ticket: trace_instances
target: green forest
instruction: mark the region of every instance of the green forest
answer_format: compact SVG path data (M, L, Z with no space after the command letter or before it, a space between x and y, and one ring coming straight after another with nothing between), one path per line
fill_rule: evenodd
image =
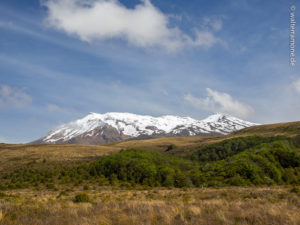
M32 163L23 168L1 175L0 189L13 189L30 187L55 189L62 185L86 185L90 184L99 185L119 185L127 187L141 186L160 187L196 187L221 186L277 185L288 184L300 184L300 153L297 144L291 139L283 136L271 137L249 136L229 139L216 143L204 146L194 150L192 154L184 158L176 157L166 153L156 152L150 150L136 149L125 149L116 154L102 157L95 161L91 162L80 163L76 165L62 165L46 166L46 162L39 164Z

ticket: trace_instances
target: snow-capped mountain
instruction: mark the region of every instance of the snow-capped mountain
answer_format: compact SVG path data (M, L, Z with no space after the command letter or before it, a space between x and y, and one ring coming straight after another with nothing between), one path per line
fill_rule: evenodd
M168 136L202 136L222 134L227 134L240 129L256 125L258 124L245 121L228 115L220 114L215 114L203 120L198 120L188 117L182 117L169 115L160 117L156 117L132 114L130 113L107 113L103 114L91 113L83 118L69 123L60 125L55 129L51 131L44 137L34 142L37 143L51 143L56 144L60 143L85 144L101 144L114 141L119 141L131 138L146 138Z

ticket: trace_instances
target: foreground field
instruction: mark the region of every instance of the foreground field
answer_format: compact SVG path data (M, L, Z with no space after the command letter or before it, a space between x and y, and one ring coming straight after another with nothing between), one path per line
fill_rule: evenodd
M7 225L13 224L44 225L48 224L81 225L108 225L112 224L149 225L156 224L171 225L196 224L207 225L232 225L236 224L243 225L249 224L256 225L300 225L300 199L299 188L286 186L284 187L235 187L215 189L211 188L195 189L173 189L125 190L108 187L93 188L84 191L89 197L88 202L80 203L75 203L75 196L84 190L68 190L63 192L55 191L37 191L29 190L5 191L0 194L0 224Z
M134 140L98 146L56 145L14 145L0 144L0 225L28 225L85 224L110 225L114 224L147 225L175 225L196 224L207 225L244 225L248 224L259 225L300 225L300 122L252 127L227 136L162 138L147 140Z

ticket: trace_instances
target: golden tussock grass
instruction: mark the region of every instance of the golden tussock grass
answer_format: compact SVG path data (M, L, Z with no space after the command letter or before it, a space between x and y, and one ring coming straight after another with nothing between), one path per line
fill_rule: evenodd
M30 224L41 225L49 224L54 225L58 224L71 225L81 224L110 225L150 225L154 224L171 225L182 225L186 224L201 225L235 225L296 225L300 224L300 198L299 194L290 192L291 187L247 187L243 188L235 187L215 189L211 188L197 189L166 189L138 190L118 190L108 187L103 187L99 189L91 190L87 192L91 200L87 203L73 203L74 196L81 190L70 191L65 195L58 196L59 192L43 191L38 192L30 190L9 191L5 192L6 196L0 199L0 211L2 211L2 218L0 220L0 224L21 224L28 225Z
M117 147L116 148L104 146L92 146L70 145L29 145L24 144L20 145L0 144L0 172L10 170L11 168L16 169L16 167L21 167L26 164L34 162L41 163L46 160L48 164L52 162L65 163L75 163L79 161L87 161L94 160L102 156L107 155L118 152L121 149Z

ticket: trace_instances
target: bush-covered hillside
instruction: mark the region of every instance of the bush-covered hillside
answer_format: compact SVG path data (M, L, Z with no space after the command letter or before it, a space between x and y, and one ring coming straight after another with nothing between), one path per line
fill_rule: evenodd
M238 138L224 141L220 143L200 149L194 154L192 158L196 155L202 164L201 171L205 174L210 185L219 184L238 185L283 184L295 184L300 182L300 156L299 151L295 148L294 144L291 140L281 137L273 138L248 137L250 138ZM208 157L207 161L203 160ZM255 146L253 142L256 142ZM202 149L204 153L202 154Z
M283 140L287 140L287 138L282 136L272 137L250 136L246 137L243 137L228 139L224 141L217 143L205 146L201 148L194 152L193 156L192 154L192 159L198 160L202 162L206 162L213 161L222 160L251 148L255 147L257 148L260 144Z
M250 136L230 139L214 144L208 145L196 150L190 157L185 159L172 156L167 154L143 150L131 149L122 151L116 154L105 156L94 162L79 164L75 166L66 166L44 167L39 165L31 164L24 168L2 175L0 186L3 189L10 188L37 187L45 187L50 189L54 189L62 185L83 185L90 183L101 185L123 185L132 186L136 185L176 187L190 187L236 185L258 185L289 184L300 184L300 154L293 141L285 137L268 137Z

